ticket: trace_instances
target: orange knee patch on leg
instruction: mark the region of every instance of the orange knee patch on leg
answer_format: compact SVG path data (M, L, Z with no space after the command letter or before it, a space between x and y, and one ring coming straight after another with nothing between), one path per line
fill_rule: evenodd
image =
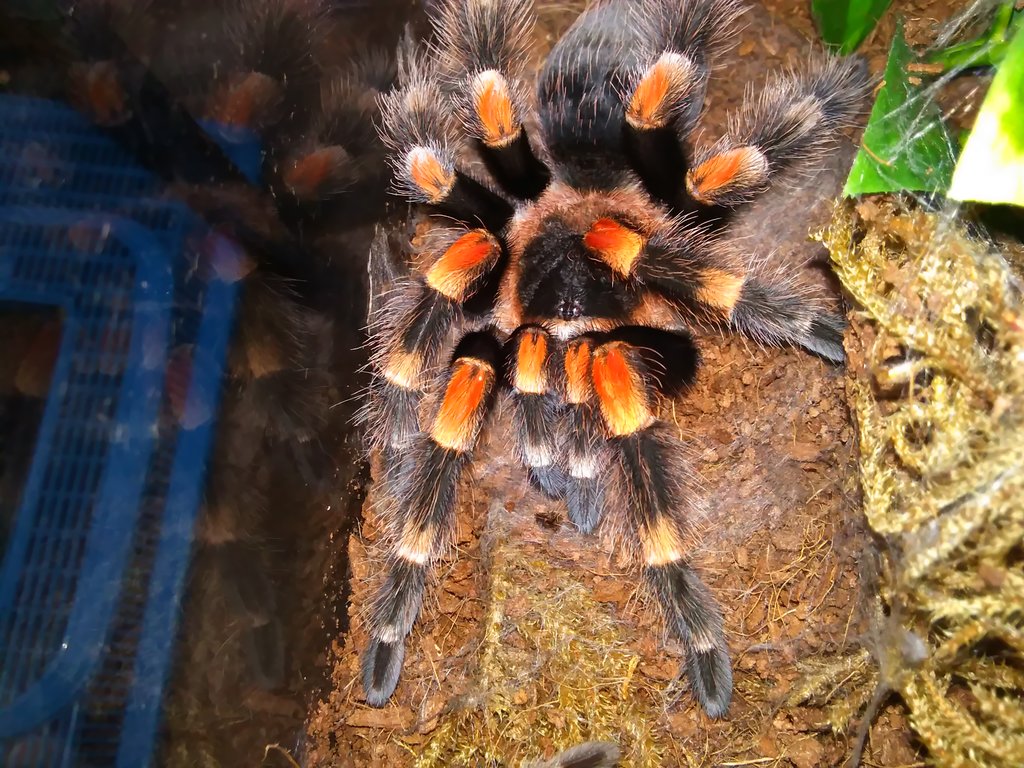
M644 246L644 237L637 232L610 218L600 218L593 223L583 238L585 246L596 254L609 266L622 276L628 276L641 253Z
M671 521L663 516L659 516L641 530L641 537L643 545L645 561L648 566L662 566L683 559L683 545L682 538Z
M521 127L515 117L515 110L507 80L496 70L486 70L475 77L472 84L473 105L482 130L481 140L489 147L496 148L508 145L518 137Z
M720 269L708 268L699 273L699 286L696 292L698 300L709 306L723 310L730 315L738 300L745 280L744 276L737 275Z
M111 60L92 63L76 63L71 65L70 78L74 86L74 100L87 110L91 118L100 125L110 125L121 122L128 117L128 100L116 66Z
M693 63L682 54L669 52L662 55L644 74L636 86L630 99L627 111L627 120L633 127L643 130L652 130L661 128L667 125L675 105L687 95L695 81L695 69Z
M249 370L255 379L263 378L286 369L289 365L288 355L275 338L271 336L266 338L247 338L244 348Z
M404 526L396 551L397 556L407 561L421 565L426 564L432 554L435 531L433 526L429 524L422 524L417 521L411 521Z
M340 172L352 161L348 152L338 145L318 149L294 161L283 175L284 183L295 196L301 199L317 197L331 190L327 188L338 178Z
M548 390L547 368L548 352L548 337L543 331L532 329L523 333L519 338L516 356L516 363L513 375L513 384L519 392L531 394L545 394Z
M282 98L280 85L273 79L266 75L254 71L231 81L226 88L219 93L213 108L214 113L210 117L217 122L234 127L254 127Z
M615 436L629 435L647 427L654 421L642 377L636 367L628 358L626 345L616 342L596 349L592 362L592 380L604 420L611 434Z
M566 401L575 404L582 404L588 402L592 396L591 370L592 348L590 342L584 339L573 341L566 350L564 364L566 376Z
M448 449L463 452L471 449L485 414L488 397L494 385L495 371L488 363L472 358L461 358L454 363L452 374L431 429L431 436L438 445Z
M417 388L419 377L422 371L423 359L419 354L400 351L395 351L388 357L382 371L383 377L393 384L404 389L413 389Z
M475 282L492 268L500 255L500 248L494 237L484 230L479 229L468 232L457 239L427 271L426 280L431 287L446 297L455 301L461 301L466 298Z
M687 190L695 200L709 204L714 204L733 192L758 187L766 182L769 169L767 159L758 149L749 145L728 150L712 157L689 171L686 178Z
M406 157L406 162L409 178L431 203L441 202L450 193L455 181L454 172L445 167L434 151L427 147L417 146L410 150Z

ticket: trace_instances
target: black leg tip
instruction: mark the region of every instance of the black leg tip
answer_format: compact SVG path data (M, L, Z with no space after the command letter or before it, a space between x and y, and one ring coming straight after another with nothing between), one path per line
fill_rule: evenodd
M603 496L598 480L594 478L575 478L569 477L566 482L565 495L569 518L579 531L586 534L592 533L600 521L603 507Z
M706 651L690 652L687 661L687 672L695 696L709 717L717 719L725 716L730 705L732 690L732 671L728 653L719 647Z
M560 499L564 493L566 481L566 473L555 464L543 467L529 467L528 474L530 483L541 491L549 498L555 500Z
M367 704L374 707L384 707L396 688L404 657L404 643L388 643L373 639L364 653L362 663L363 686Z
M840 317L835 315L821 314L814 319L802 344L808 350L832 362L840 365L845 363L845 352L843 348L843 333L845 329L845 321Z
M555 768L615 768L619 763L621 752L616 744L609 742L592 741L584 743L560 753L549 764Z

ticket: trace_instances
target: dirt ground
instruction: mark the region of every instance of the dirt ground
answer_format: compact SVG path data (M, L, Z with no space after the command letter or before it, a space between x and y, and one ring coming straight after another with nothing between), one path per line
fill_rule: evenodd
M693 560L726 610L726 628L735 665L735 698L727 720L709 721L686 694L673 694L681 657L677 645L667 642L657 617L636 594L634 578L594 539L574 534L561 507L528 486L522 470L505 454L507 423L499 417L475 455L473 479L463 484L457 551L444 561L410 640L402 676L392 703L378 711L363 704L357 654L368 642L358 616L377 580L373 499L367 504L362 529L348 544L353 582L351 634L333 643L331 689L310 713L307 762L317 766L409 766L435 752L452 709L472 708L481 686L485 626L501 597L494 594L496 559L515 556L538 565L526 592L540 596L572 579L590 591L603 614L618 622L621 640L635 658L628 695L647 699L658 720L650 725L664 765L772 765L811 768L842 764L849 752L848 736L831 734L820 709L783 705L808 659L829 659L851 647L862 630L860 577L870 546L859 524L855 437L845 402L843 371L794 350L762 349L740 338L700 337L705 362L694 389L667 412L693 449L693 464L704 479L709 513L699 521ZM806 278L838 302L818 246L808 241L807 231L823 225L852 158L853 144L836 153L811 183L791 182L745 213L735 229L755 253L804 271ZM805 2L769 0L750 11L727 66L713 76L703 125L711 137L741 97L746 81L758 81L766 69L800 63L815 34ZM898 706L883 707L869 734L864 765L909 767L922 760ZM909 34L925 35L931 19L948 17L950 5L919 3L904 12L913 18ZM545 49L572 17L571 9L542 10L538 49ZM894 21L889 18L867 43L865 53L873 73L881 72ZM524 758L550 757L556 744L505 745L508 766ZM503 625L515 645L517 624L527 620L531 607L511 601L502 605ZM525 707L517 716L541 729L547 716L542 707ZM636 737L624 730L614 734L632 764ZM597 738L601 731L596 722L582 733Z

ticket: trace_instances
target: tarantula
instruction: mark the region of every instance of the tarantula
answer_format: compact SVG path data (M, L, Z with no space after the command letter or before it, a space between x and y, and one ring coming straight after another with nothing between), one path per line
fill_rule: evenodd
M828 360L842 362L842 319L825 311L788 277L759 278L724 240L728 212L762 193L778 170L819 155L862 104L868 78L858 60L822 58L809 72L776 75L733 116L727 134L711 146L693 148L686 142L701 112L709 71L709 54L725 42L741 9L737 0L597 0L583 12L550 52L539 73L533 101L524 78L532 16L530 0L445 0L434 20L435 43L427 56L405 56L401 86L382 98L382 129L400 194L437 214L411 261L412 274L397 282L370 324L375 373L364 414L370 443L383 459L389 553L385 577L367 613L371 641L362 658L366 702L381 707L396 689L405 643L420 609L428 571L452 534L458 483L499 392L510 399L516 454L538 486L567 504L569 520L583 533L608 524L642 564L642 576L686 650L685 669L696 697L710 717L724 716L731 698L732 676L721 610L685 557L685 517L699 502L679 437L658 418L658 399L677 396L694 378L699 356L687 328L710 325L735 330L764 343L797 344ZM460 170L460 151L472 146L501 193Z

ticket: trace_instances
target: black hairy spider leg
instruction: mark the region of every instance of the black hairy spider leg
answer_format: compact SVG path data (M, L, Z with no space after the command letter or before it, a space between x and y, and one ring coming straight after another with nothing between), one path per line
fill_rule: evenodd
M564 451L567 470L563 495L566 502L570 521L583 533L591 533L600 522L605 505L608 471L611 459L611 452L596 402L591 379L591 363L594 341L588 337L578 337L567 344L564 355L564 419L566 434Z
M400 474L389 484L394 491L393 508L389 516L394 542L387 575L371 604L368 621L371 641L361 660L364 690L368 705L382 707L394 691L404 657L404 641L420 612L428 568L449 542L453 531L458 483L492 405L500 371L500 345L490 333L474 333L466 336L458 347L445 382L443 394L431 418L428 429L414 439L411 446L389 471Z
M638 233L611 219L599 219L584 237L584 242L591 251L622 277L638 281L657 292L672 305L683 318L725 325L762 343L772 345L795 344L834 362L844 361L842 342L843 319L826 312L807 290L780 272L770 276L756 276L705 227L686 227L684 217L665 230L646 240Z
M682 457L684 449L678 437L655 417L648 392L643 360L635 348L622 341L609 341L595 348L592 363L592 382L615 456L618 486L612 503L621 516L627 537L639 537L644 581L658 599L670 630L682 641L687 651L686 670L696 697L709 716L720 717L726 713L731 697L732 675L721 612L709 590L685 561L684 509L695 506L696 495L691 487L692 474Z
M453 328L462 317L462 305L479 290L501 259L502 251L499 242L486 230L445 230L430 233L427 249L438 254L422 274L396 280L391 287L387 298L370 320L374 330L370 340L375 373L360 419L368 426L367 434L372 447L385 451L385 461L393 460L396 453L405 449L420 430L418 411L424 388L432 373L442 365L444 355L450 351ZM391 267L383 244L376 248L382 278L386 279Z
M709 58L728 39L741 7L735 0L645 0L634 5L631 23L638 29L641 46L641 64L629 71L622 95L626 110L625 143L626 151L649 192L672 207L679 201L688 163L680 140L689 135L697 121L703 104L709 75Z
M400 451L407 447L419 430L418 409L429 372L440 364L453 325L461 313L457 304L431 288L421 276L407 278L393 286L387 299L376 313L375 332L371 338L372 356L375 372L360 419L368 425L367 436L372 446L387 451Z
M561 752L549 760L535 763L524 764L523 768L614 768L619 765L621 754L619 747L615 743L598 741L589 741L577 745Z
M834 363L842 364L845 360L843 345L844 320L842 316L824 311L816 301L794 283L776 278L774 283L751 277L744 282L729 318L729 326L763 344L778 345L786 343L798 345Z
M567 344L564 355L563 398L565 402L561 419L566 428L562 454L567 468L563 494L571 521L582 533L592 532L600 522L607 494L608 467L611 460L611 451L594 395L590 369L595 339L585 336L578 337ZM602 341L623 341L630 345L642 360L647 386L667 397L677 397L694 381L699 360L697 349L688 333L640 326L623 326L601 336Z
M522 71L528 59L529 42L535 20L531 0L448 0L442 4L434 25L438 40L436 47L441 69L455 95L464 130L474 141L490 173L509 194L521 199L535 199L550 182L550 170L536 157L524 124L530 111L527 87L522 78Z
M700 205L730 208L745 203L767 188L773 175L793 164L813 161L834 143L839 131L851 122L864 105L870 86L865 62L857 57L822 59L805 72L774 75L756 97L749 89L740 112L730 118L728 133L712 146L698 151L686 177L687 194Z
M565 474L558 462L562 439L558 426L561 420L561 405L552 383L552 373L558 369L553 363L553 340L543 328L536 326L526 326L518 330L506 345L508 378L511 390L512 416L519 459L528 470L532 481L551 498L561 498L565 485Z
M639 174L648 193L675 209L681 196L682 181L686 175L688 164L684 151L674 128L670 126L640 129L629 126L625 131L624 148L632 164Z
M548 185L551 179L551 172L544 163L537 158L524 126L508 143L490 145L482 141L477 145L489 172L508 193L520 199L536 199Z
M665 398L681 397L695 381L700 359L698 348L690 333L683 329L669 330L648 326L637 325L633 326L621 326L604 335L604 341L623 341L634 349L642 361L647 385Z
M389 156L394 172L396 190L411 201L431 206L438 211L470 225L481 224L491 231L500 232L513 214L513 206L501 196L457 168L457 149L461 143L454 111L435 74L429 72L423 64L412 63L405 74L402 86L381 96L381 139L390 151Z
M514 212L513 206L485 185L460 171L455 170L453 183L444 199L430 202L438 211L470 224L479 224L494 232L502 231Z

